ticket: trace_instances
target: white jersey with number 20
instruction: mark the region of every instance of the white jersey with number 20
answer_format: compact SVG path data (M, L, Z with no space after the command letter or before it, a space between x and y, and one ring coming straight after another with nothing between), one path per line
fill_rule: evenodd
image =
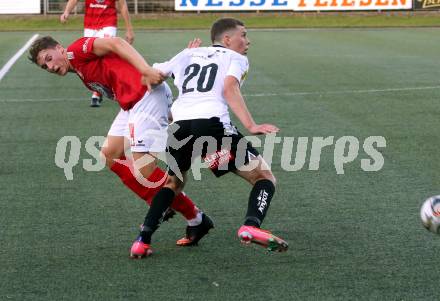
M168 76L174 75L174 83L179 90L179 95L171 109L174 121L196 119L202 119L214 117L219 117L223 123L230 123L230 120L227 103L223 95L224 79L229 75L235 77L241 86L247 74L249 66L247 57L227 48L215 45L211 47L205 47L185 49L170 60L153 66L160 70Z

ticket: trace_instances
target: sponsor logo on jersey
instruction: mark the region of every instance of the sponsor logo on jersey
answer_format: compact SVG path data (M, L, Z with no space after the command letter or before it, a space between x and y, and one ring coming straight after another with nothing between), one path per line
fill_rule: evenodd
M82 49L83 53L87 53L89 51L87 51L89 40L90 42L90 38L87 38L84 42L83 46L82 44Z
M97 8L106 9L107 7L107 5L103 4L95 4L91 3L89 7L92 8Z
M206 60L211 57L209 55L207 56L204 54L195 53L190 56L193 58L199 58L205 60Z
M67 56L68 60L73 60L74 58L74 53L72 52L67 52Z

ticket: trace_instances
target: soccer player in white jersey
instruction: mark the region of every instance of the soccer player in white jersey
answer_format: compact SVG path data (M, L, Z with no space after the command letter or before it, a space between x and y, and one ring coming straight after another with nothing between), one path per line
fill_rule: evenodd
M246 55L250 44L245 26L241 21L230 18L223 18L214 23L211 30L212 47L203 47L184 50L169 61L155 66L167 76L175 75L174 83L179 88L179 96L172 107L174 133L168 140L169 154L174 160L168 160L169 168L169 176L165 185L154 198L137 241L133 243L131 254L145 253L145 245L150 245L152 235L158 227L162 214L166 211L175 195L181 191L185 183L185 174L190 168L192 161L200 155L205 161L214 174L218 177L230 171L248 181L252 186L248 201L248 207L244 223L238 230L238 235L242 242L259 244L272 251L287 251L288 243L268 231L260 229L275 191L275 178L262 157L231 123L228 109L228 105L247 130L252 134L263 134L279 132L278 128L271 124L256 124L248 110L240 91L240 87L248 71L248 60ZM186 246L191 239L190 232L187 236L177 243ZM176 162L178 166L172 166L169 162ZM177 177L181 173L183 177Z

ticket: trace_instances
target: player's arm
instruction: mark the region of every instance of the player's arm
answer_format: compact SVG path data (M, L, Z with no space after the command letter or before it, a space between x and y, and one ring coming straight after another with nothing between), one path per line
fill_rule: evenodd
M117 37L112 38L95 38L93 45L93 53L99 56L103 56L111 52L116 54L120 57L128 62L132 65L143 75L142 82L145 85L151 90L151 85L160 84L164 79L163 75L157 70L151 67L141 55L129 44L124 39Z
M188 54L187 50L189 49L187 48L186 48L169 60L162 63L155 63L153 67L161 71L164 76L168 77L172 76L173 72L177 66L181 64L185 64L189 58L187 54Z
M201 39L197 38L194 38L194 39L188 42L187 48L183 50L168 61L166 61L162 63L154 63L153 67L161 71L164 76L168 77L172 76L173 72L174 69L180 65L183 64L188 61L189 58L187 50L191 48L196 48L200 47L202 43Z
M249 111L241 93L239 81L233 76L229 75L225 78L223 94L230 108L240 121L251 134L260 134L275 133L279 131L277 127L271 124L256 124Z
M133 30L127 5L126 0L119 0L119 10L124 20L126 31L125 38L128 43L132 44L135 36Z
M63 13L60 17L61 24L67 22L68 18L70 14L70 13L77 4L78 0L69 0L66 5L65 9Z

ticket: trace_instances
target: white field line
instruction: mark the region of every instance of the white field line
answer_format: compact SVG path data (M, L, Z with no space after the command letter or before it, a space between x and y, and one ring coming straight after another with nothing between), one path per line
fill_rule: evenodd
M0 82L2 79L7 73L13 65L20 57L30 46L35 40L38 36L38 34L35 34L34 36L30 38L27 42L11 59L4 65L0 71Z
M244 94L245 97L272 97L287 96L320 95L343 94L354 94L377 93L402 92L408 91L429 90L440 89L440 85L435 86L410 87L402 88L396 88L376 89L354 90L327 91L294 92L270 93L266 93ZM85 99L79 97L77 98L58 98L36 99L29 98L27 99L22 98L16 99L0 99L0 103L13 102L50 102L73 101L85 101Z

